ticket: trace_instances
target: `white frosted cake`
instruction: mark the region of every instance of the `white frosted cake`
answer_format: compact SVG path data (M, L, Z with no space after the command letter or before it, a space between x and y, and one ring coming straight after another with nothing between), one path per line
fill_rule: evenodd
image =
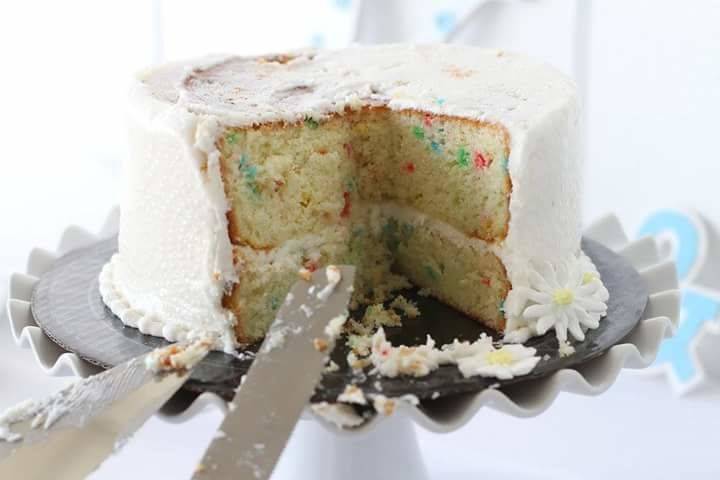
M607 293L592 262L580 250L580 201L581 167L577 152L578 108L575 87L562 73L526 57L499 51L447 45L421 46L392 45L255 57L210 58L162 66L139 75L130 100L130 146L122 204L118 252L102 271L100 285L105 304L127 325L174 341L211 332L225 351L262 338L299 271L306 272L330 264L346 263L358 266L354 304L377 305L390 299L391 291L413 285L518 342L554 328L559 340L582 340L587 329L596 327L606 308Z

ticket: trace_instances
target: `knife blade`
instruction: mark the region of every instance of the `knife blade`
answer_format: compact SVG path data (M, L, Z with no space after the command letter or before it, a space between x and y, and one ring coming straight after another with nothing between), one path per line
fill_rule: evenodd
M75 382L52 396L39 402L28 402L22 407L16 408L12 418L6 420L7 437L16 441L0 441L0 478L45 479L51 478L82 479L94 471L106 458L114 453L151 416L158 411L185 382L189 376L193 365L208 353L207 343L198 348L196 342L190 345L165 347L135 358L97 375ZM167 371L154 371L148 367L148 360L159 358L166 361L178 352L185 352L194 345L197 350L191 364L174 368L166 363Z
M281 308L232 403L230 410L192 477L196 480L255 479L260 480L269 478L296 424L321 377L328 354L332 351L336 335L328 327L332 320L339 319L344 323L352 290L355 269L349 265L317 270L308 281L299 281L292 288ZM332 268L340 273L340 280L333 286ZM333 322L337 328L342 323Z

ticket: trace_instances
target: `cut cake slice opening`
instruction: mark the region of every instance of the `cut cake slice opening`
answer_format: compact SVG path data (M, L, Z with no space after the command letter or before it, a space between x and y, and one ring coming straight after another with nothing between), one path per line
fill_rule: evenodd
M387 300L390 291L409 286L407 281L492 328L502 331L505 323L503 304L511 285L493 246L504 240L508 230L511 183L507 168L510 136L501 125L414 111L393 111L384 107L365 108L322 119L308 118L297 124L276 123L244 128L227 127L217 142L225 191L230 204L229 229L239 279L222 303L235 314L237 339L245 344L262 338L300 268L314 269L333 263L355 264L358 269L354 299L355 303L375 303Z

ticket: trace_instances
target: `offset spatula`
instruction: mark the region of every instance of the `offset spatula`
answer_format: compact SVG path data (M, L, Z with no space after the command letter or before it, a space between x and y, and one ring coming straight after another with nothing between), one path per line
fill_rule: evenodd
M32 408L22 421L12 423L9 427L13 434L20 434L21 438L11 442L0 440L0 479L46 480L52 478L73 480L86 478L90 474L151 416L185 383L190 374L187 369L155 374L146 367L145 360L152 352L71 385L41 402L42 408ZM201 359L208 351L203 347L199 353Z
M325 333L330 320L347 313L354 277L354 267L343 266L338 268L342 279L333 287L327 268L316 271L309 280L296 283L281 308L243 383L231 404L231 409L192 478L199 480L255 479L260 480L269 478L296 424L321 377L326 360L334 345L334 336Z

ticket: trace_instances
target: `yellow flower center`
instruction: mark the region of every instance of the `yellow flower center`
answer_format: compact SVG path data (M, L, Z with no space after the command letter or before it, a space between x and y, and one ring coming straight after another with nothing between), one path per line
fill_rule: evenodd
M571 304L574 300L574 295L573 291L567 288L562 288L555 291L553 295L553 300L555 304L560 305L567 305Z
M590 283L598 279L598 277L595 273L591 272L585 272L583 275L582 284L585 285Z
M514 359L512 355L509 351L503 349L499 349L488 353L485 355L485 359L488 364L491 365L507 366L513 363Z

